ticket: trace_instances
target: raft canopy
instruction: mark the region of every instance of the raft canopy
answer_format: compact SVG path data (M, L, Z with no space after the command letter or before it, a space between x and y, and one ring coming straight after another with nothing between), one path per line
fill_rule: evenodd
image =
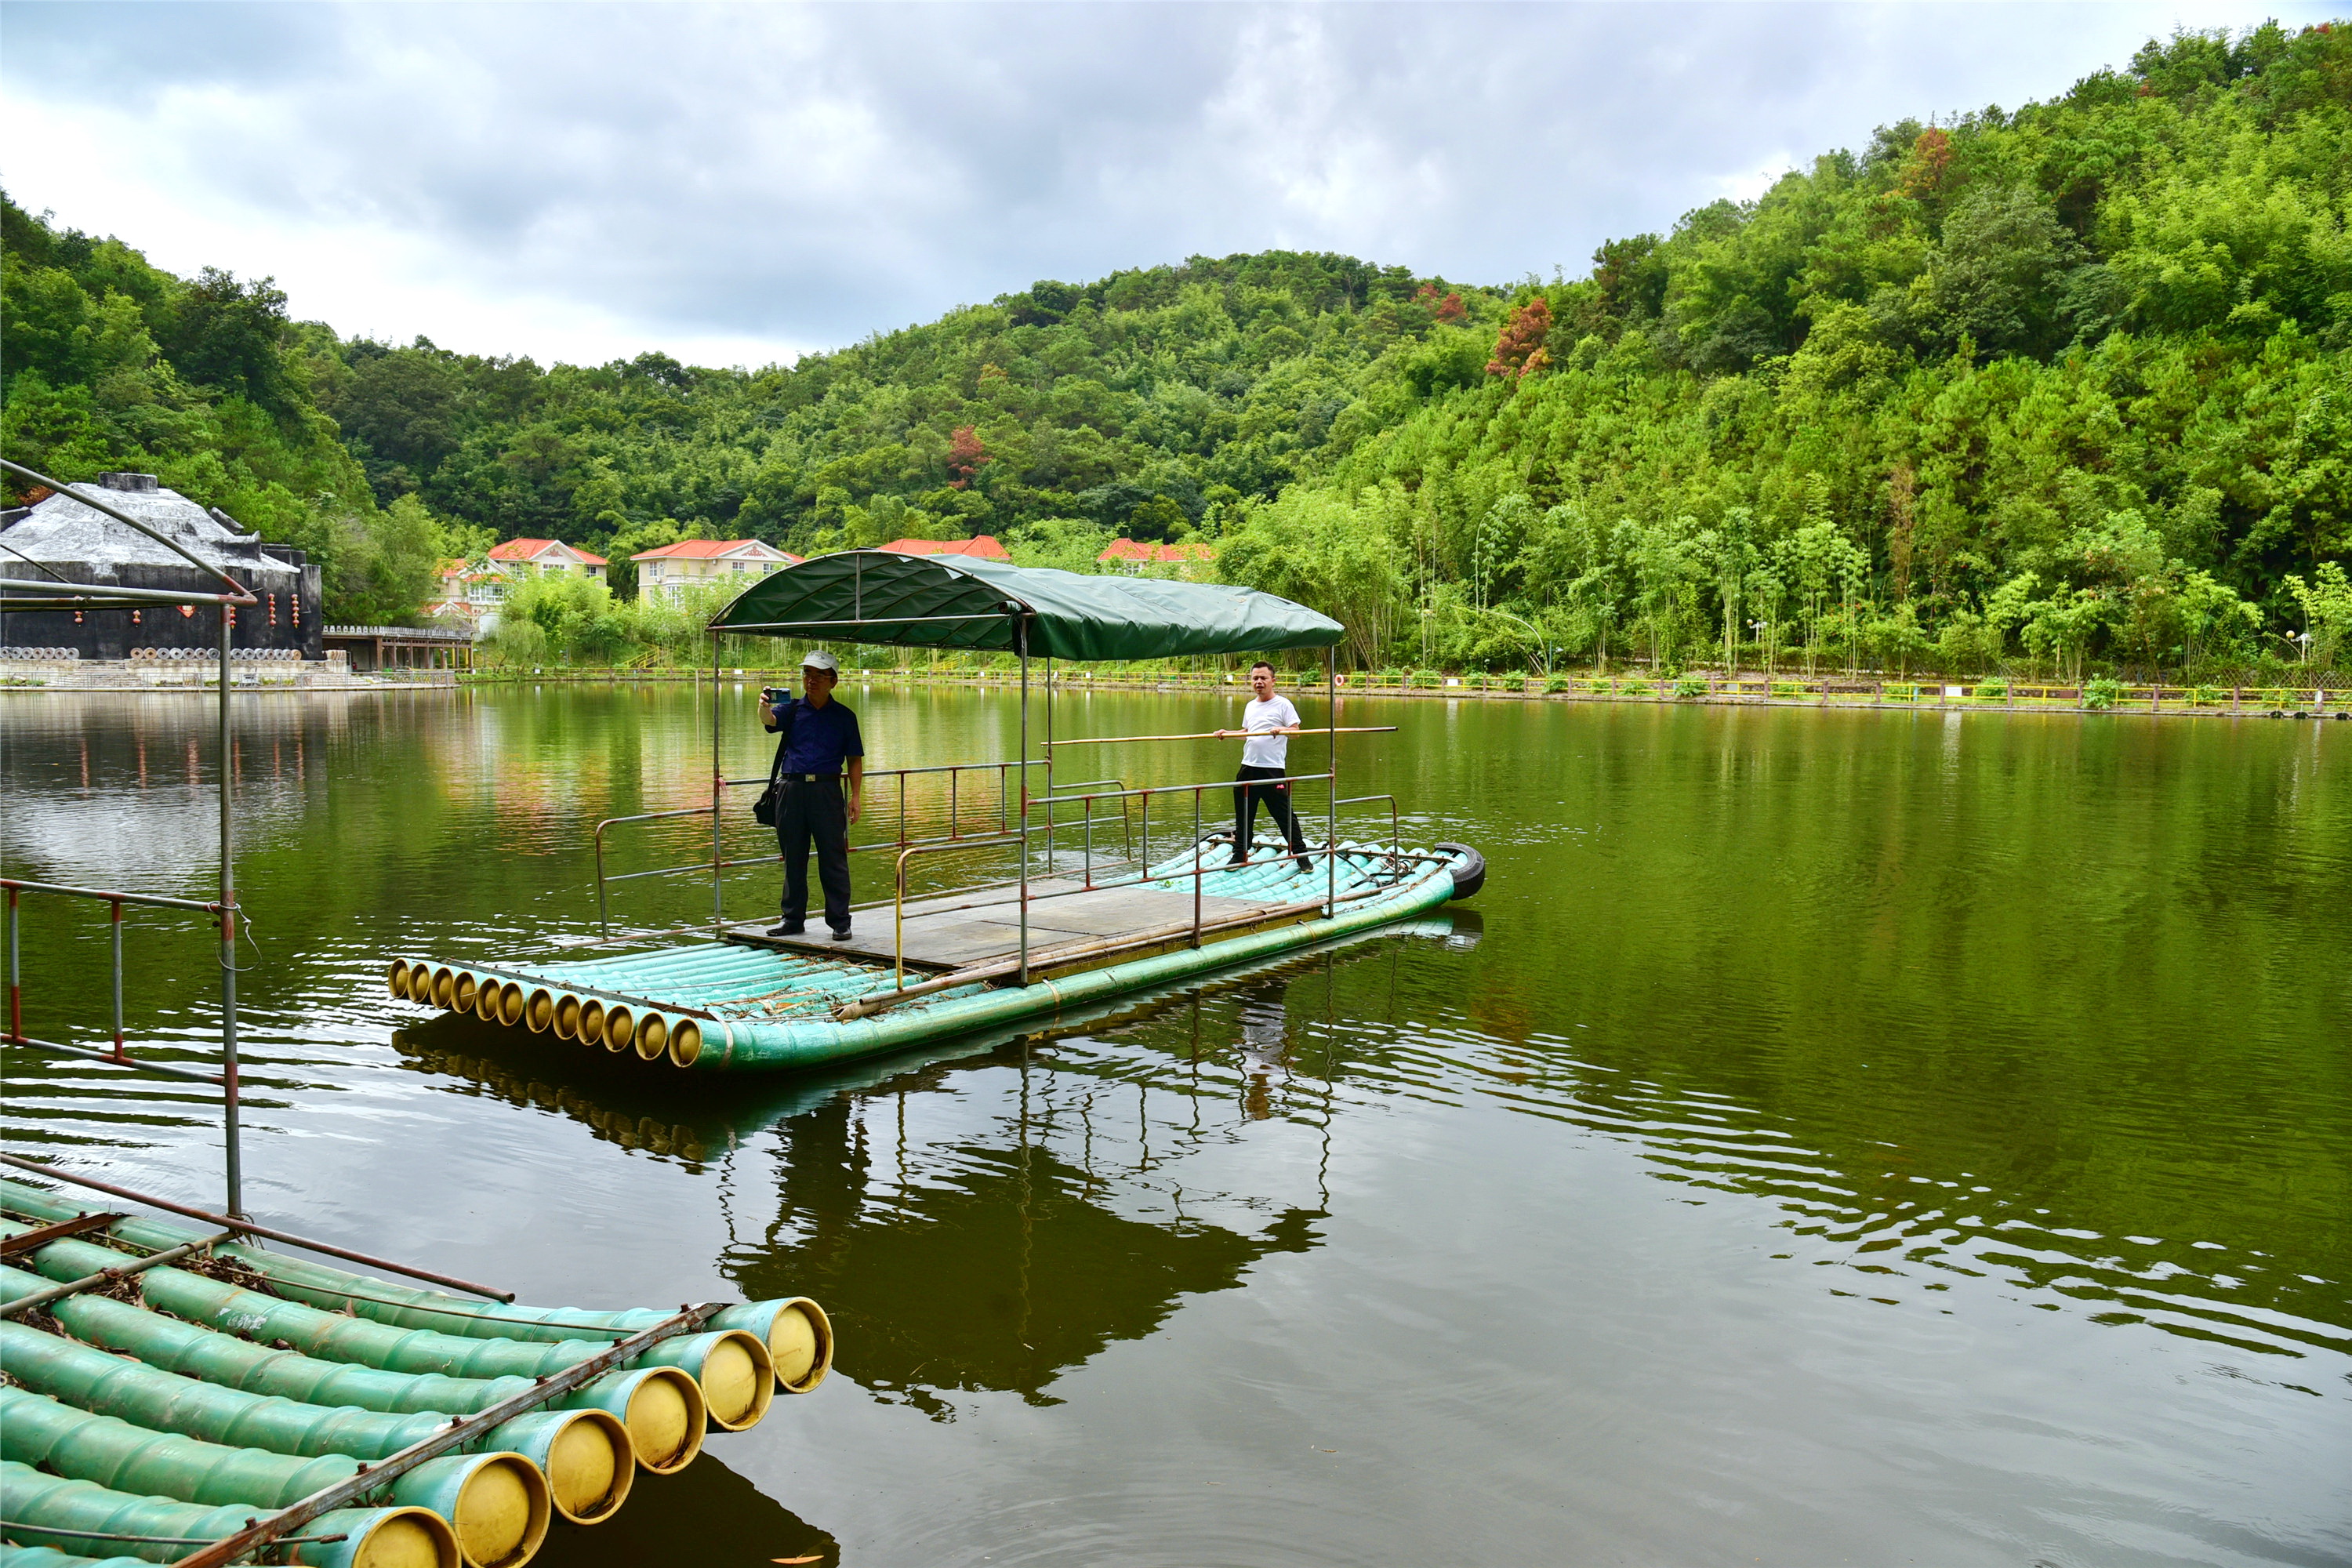
M731 602L711 624L713 631L864 644L1018 652L1024 626L1028 653L1072 660L1138 660L1192 655L1230 655L1331 647L1345 635L1340 623L1280 596L1232 585L1082 574L966 556L905 556L884 551L852 551L820 556L764 577Z

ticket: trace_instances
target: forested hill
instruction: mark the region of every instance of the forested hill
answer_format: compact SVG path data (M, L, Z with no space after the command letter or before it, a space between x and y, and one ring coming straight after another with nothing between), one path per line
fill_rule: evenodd
M1883 128L1862 152L1824 154L1751 204L1716 203L1673 228L1603 245L1588 277L1486 289L1338 258L1273 253L1125 272L1087 286L1047 282L785 369L698 370L657 354L588 369L388 346L290 321L269 286L163 275L129 250L5 208L5 447L58 472L138 466L325 554L341 613L391 619L433 552L519 533L558 536L616 557L684 534L756 535L803 552L902 536L996 532L1027 560L1084 565L1110 536L1218 538L1222 573L1315 602L1350 621L1361 659L1507 666L1627 651L1671 666L1733 636L1746 658L1801 644L1813 658L1976 669L2021 656L2072 668L2287 658L2308 629L2324 658L2352 623L2341 567L2352 526L2352 33L2270 26L2240 36L2178 34L2047 104Z

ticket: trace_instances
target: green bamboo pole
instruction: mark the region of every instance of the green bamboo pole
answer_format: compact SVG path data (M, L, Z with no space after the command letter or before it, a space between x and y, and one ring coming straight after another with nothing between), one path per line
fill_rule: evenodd
M350 1456L289 1457L257 1447L235 1447L172 1433L151 1431L116 1417L79 1410L23 1388L0 1387L0 1458L118 1489L211 1505L245 1504L280 1509L359 1473L361 1461Z
M465 1337L499 1337L535 1342L562 1342L574 1330L614 1331L613 1337L650 1327L669 1314L649 1308L609 1310L499 1304L397 1284L237 1243L214 1249L252 1268L287 1293L310 1305L396 1326L430 1329ZM763 1339L774 1363L778 1384L789 1393L808 1393L823 1381L831 1365L833 1339L829 1320L816 1303L803 1297L760 1300L730 1307L710 1321L713 1330L743 1330ZM75 1217L86 1211L74 1201L17 1181L0 1179L0 1206L52 1222ZM144 1247L163 1250L213 1233L175 1222L138 1217L119 1222L110 1232Z
M110 1415L90 1414L25 1390L0 1387L0 1458L121 1492L201 1505L280 1509L362 1473L362 1462L347 1454L301 1458L148 1430ZM545 1536L550 1514L547 1482L536 1466L520 1453L497 1451L436 1458L403 1473L388 1485L395 1504L428 1509L451 1523L469 1564L481 1568L527 1561Z
M151 1365L150 1347L193 1336L225 1342L223 1361L234 1363L236 1351L261 1352L273 1382L295 1388L349 1380L318 1376L334 1368L289 1352L272 1352L103 1298L77 1297L58 1303L68 1331L121 1353L112 1354L20 1323L0 1321L0 1370L39 1394L146 1428L290 1455L345 1454L365 1461L383 1458L437 1431L454 1415L472 1414L529 1387L520 1380L418 1379L457 1395L436 1408L374 1411L249 1391ZM520 1452L549 1475L557 1508L576 1522L598 1521L617 1508L632 1484L631 1460L660 1472L676 1468L681 1445L668 1406L699 1403L699 1391L674 1370L642 1370L607 1373L565 1397L558 1408L516 1417L487 1432L476 1447ZM29 1278L16 1270L0 1268L0 1289Z
M112 1555L102 1559L67 1553L49 1547L30 1547L0 1543L0 1568L146 1568L142 1559Z
M139 1277L142 1296L152 1307L181 1318L262 1341L284 1340L296 1349L328 1359L353 1362L388 1371L482 1378L546 1375L594 1357L611 1344L609 1338L530 1344L509 1339L473 1339L426 1330L400 1330L288 1301L168 1266L147 1270ZM68 1239L47 1243L30 1256L34 1269L56 1281L69 1281L124 1262L124 1254L92 1244ZM0 1235L21 1234L34 1227L0 1220Z
M153 1367L219 1386L319 1405L391 1413L469 1414L527 1390L530 1381L522 1378L476 1379L390 1372L281 1351L162 1315L139 1306L87 1292L51 1302L47 1310L75 1338L130 1355ZM13 1299L49 1282L15 1268L0 1267L0 1289Z
M250 1504L218 1508L121 1493L89 1481L48 1476L17 1462L0 1460L0 1516L11 1521L10 1536L23 1545L49 1545L65 1552L108 1544L103 1534L218 1540L242 1531L255 1515ZM436 1568L462 1568L456 1534L440 1516L420 1507L331 1510L303 1527L308 1537L343 1536L340 1542L308 1542L292 1548L296 1561L318 1568L390 1568L394 1563L429 1563ZM189 1545L152 1542L121 1542L132 1558L166 1563L190 1553Z

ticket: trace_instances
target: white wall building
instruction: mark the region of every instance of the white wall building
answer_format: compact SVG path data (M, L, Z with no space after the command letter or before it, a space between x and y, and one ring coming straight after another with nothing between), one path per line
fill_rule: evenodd
M639 598L659 597L676 601L692 591L716 584L739 591L755 578L797 563L803 559L755 540L683 541L631 556L638 570Z

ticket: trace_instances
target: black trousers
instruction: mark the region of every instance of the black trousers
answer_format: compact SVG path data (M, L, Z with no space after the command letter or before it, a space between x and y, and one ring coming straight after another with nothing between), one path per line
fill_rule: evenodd
M1251 853L1257 804L1263 802L1276 829L1285 837L1292 853L1299 856L1302 868L1308 867L1300 828L1290 804L1288 784L1260 782L1286 778L1286 769L1241 766L1234 794L1235 815L1234 859L1246 859Z
M808 899L807 858L812 844L815 848L827 925L838 931L851 927L851 889L848 861L846 809L840 779L833 776L814 783L787 781L781 784L776 826L785 876L782 910L784 923L800 924L805 921Z

